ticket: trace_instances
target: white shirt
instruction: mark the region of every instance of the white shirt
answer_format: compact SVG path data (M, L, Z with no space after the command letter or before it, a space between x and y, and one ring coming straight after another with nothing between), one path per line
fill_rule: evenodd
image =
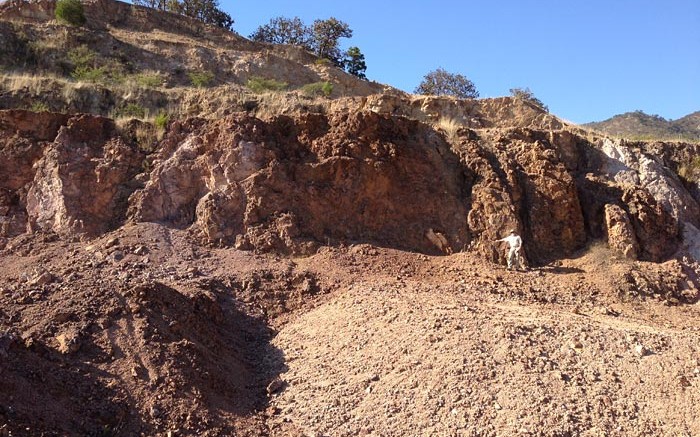
M508 243L511 250L516 249L514 250L520 249L520 248L522 244L522 240L520 236L515 234L512 234L498 241L503 241Z

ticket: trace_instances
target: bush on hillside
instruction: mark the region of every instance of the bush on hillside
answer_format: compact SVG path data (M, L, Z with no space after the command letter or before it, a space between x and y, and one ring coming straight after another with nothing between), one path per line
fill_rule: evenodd
M440 67L424 76L423 80L415 90L415 93L425 95L446 95L461 98L477 98L479 94L472 81L460 74L450 73Z
M531 103L547 112L549 112L548 106L544 104L541 100L536 97L530 89L526 87L527 88L514 88L510 89L510 92L513 97L520 100Z
M103 83L107 81L108 75L106 69L103 67L77 66L71 74L72 78L77 81L82 82Z
M162 112L156 116L154 120L154 124L156 128L164 130L167 126L168 123L170 119L170 115L166 113Z
M333 90L333 84L329 82L317 82L302 86L302 92L309 97L322 96L328 97L332 94Z
M145 118L146 114L146 110L142 106L135 103L131 103L123 105L116 108L113 114L115 118L137 118L141 119Z
M91 67L95 66L95 61L97 56L96 52L92 50L85 45L80 45L68 51L67 56L71 63L76 67Z
M271 91L275 92L287 90L288 85L287 83L279 81L272 79L268 79L260 77L253 77L248 80L246 86L252 91L256 93L262 93L266 91Z
M34 102L33 102L29 108L30 111L37 112L49 112L50 110L49 105L44 102L36 101Z
M55 12L55 16L57 20L74 26L82 26L86 21L82 4L80 0L58 0L56 3Z
M155 72L149 73L140 73L135 75L134 78L135 82L140 86L146 88L156 88L162 86L165 80L163 76L159 73Z
M199 71L195 72L189 72L188 76L192 85L201 88L206 87L210 85L214 79L214 73L207 71Z

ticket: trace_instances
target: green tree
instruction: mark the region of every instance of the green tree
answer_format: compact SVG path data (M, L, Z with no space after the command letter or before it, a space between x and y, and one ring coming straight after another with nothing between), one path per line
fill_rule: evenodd
M179 0L175 2L169 2L168 7L172 9L177 8L179 13L186 16L197 19L207 24L210 24L230 30L234 22L230 15L220 9L217 0Z
M74 26L82 26L86 21L83 6L80 0L57 0L55 8L55 16L58 21L64 22Z
M514 88L510 89L510 93L512 97L531 103L542 109L548 113L550 108L534 95L530 89L526 87L527 88Z
M415 90L414 93L425 95L447 95L462 98L477 98L479 94L472 81L460 74L450 73L440 67L434 71L430 72L424 76L423 80Z
M132 0L133 4L137 5L165 11L168 10L168 0Z
M338 66L342 66L342 54L339 47L339 38L351 38L353 33L348 24L332 17L325 20L315 20L311 28L311 46L313 51L318 57L328 59Z
M234 21L231 16L219 8L218 0L133 0L134 4L171 12L187 16L196 19L205 23L217 26L231 31Z
M283 17L278 17L270 20L268 24L260 26L249 38L255 41L276 44L287 44L301 46L310 50L312 49L310 41L311 39L310 30L297 16L291 19Z
M365 74L367 67L366 68L365 58L358 47L350 47L346 52L343 61L343 66L345 71L362 79L367 79Z

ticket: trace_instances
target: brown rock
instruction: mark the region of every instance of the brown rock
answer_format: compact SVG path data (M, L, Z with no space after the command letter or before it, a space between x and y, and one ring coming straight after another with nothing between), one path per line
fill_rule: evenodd
M639 250L639 246L631 223L627 214L620 206L612 204L605 204L605 228L609 247L613 250L621 254L626 258L631 259L637 259Z
M29 285L34 286L41 286L49 284L55 280L55 276L46 270L40 269L31 277L29 281Z
M140 171L143 155L135 146L127 144L119 135L112 121L103 117L84 115L68 118L55 114L56 122L65 123L58 131L53 142L44 144L44 151L40 158L32 162L20 163L28 167L18 169L20 174L32 175L30 181L24 179L27 192L20 205L26 213L26 219L31 230L53 231L61 235L72 235L76 234L99 235L124 218L126 198L129 194L128 184L136 173ZM36 138L28 137L26 141L35 142Z
M175 226L195 226L208 241L244 246L248 243L259 250L304 253L314 253L314 241L328 243L328 236L335 240L368 240L391 246L437 253L436 247L424 235L428 229L440 229L452 248L462 247L467 242L466 211L461 196L464 183L458 161L444 141L432 135L429 128L413 121L382 116L369 112L352 113L338 112L326 117L315 115L293 119L279 117L268 123L240 115L223 119L213 124L184 123L181 132L166 139L149 183L133 197L132 218L136 220L168 222ZM283 145L276 139L281 133L285 139Z
M81 344L79 338L77 334L73 332L66 332L59 334L56 338L57 343L58 341L58 346L57 350L63 354L70 354L76 352L80 349Z
M279 378L274 378L267 386L267 392L268 396L275 394L279 392L284 388L285 384L285 382Z
M141 256L145 255L149 253L149 249L146 246L140 245L136 247L133 252L136 255Z

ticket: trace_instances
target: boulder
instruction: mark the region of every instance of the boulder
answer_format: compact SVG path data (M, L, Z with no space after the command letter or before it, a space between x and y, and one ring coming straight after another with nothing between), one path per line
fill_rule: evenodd
M605 221L608 246L616 252L621 254L626 258L634 260L638 259L639 250L639 246L630 220L627 214L620 206L612 204L605 204Z

